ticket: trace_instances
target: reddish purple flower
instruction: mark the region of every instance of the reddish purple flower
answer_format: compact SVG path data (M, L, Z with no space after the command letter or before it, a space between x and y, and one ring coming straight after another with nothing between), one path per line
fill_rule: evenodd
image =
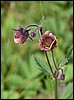
M20 44L24 44L22 43L26 42L26 40L29 36L28 30L24 30L26 29L20 27L19 29L14 29L15 33L14 34L14 42Z
M36 36L36 33L35 32L31 32L30 34L30 38L31 36L32 38Z
M40 38L38 46L39 46L40 50L50 51L51 50L56 47L57 40L56 36L54 36L51 32L47 31L40 37Z
M61 74L59 80L64 80L65 79L65 75L63 74Z

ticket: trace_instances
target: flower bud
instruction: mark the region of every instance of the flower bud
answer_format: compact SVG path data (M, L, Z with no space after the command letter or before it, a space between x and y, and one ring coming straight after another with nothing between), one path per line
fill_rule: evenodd
M61 74L59 79L62 80L64 80L65 79L65 75L63 74Z
M31 32L30 35L31 39L32 38L36 36L36 33L35 32Z

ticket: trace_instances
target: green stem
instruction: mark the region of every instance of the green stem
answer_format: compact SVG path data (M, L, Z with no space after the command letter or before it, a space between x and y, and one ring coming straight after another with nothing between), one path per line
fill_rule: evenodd
M58 99L57 94L57 76L55 79L55 84L54 82L55 88L55 99ZM53 50L51 50L52 56L53 61L55 69L57 70L57 67L55 62Z
M54 78L54 74L49 60L47 53L47 51L45 51L45 53L47 60L49 66L53 76ZM55 84L54 82L55 88L55 99L59 98L57 96L57 76L55 79ZM53 57L52 55L53 59L53 62L55 62L53 52L52 53ZM57 64L54 64L55 68L57 68L55 65Z
M54 82L55 86L55 99L58 99L57 94L57 78L55 78L55 84Z
M43 18L43 11L41 3L42 3L40 0L40 5L42 16Z

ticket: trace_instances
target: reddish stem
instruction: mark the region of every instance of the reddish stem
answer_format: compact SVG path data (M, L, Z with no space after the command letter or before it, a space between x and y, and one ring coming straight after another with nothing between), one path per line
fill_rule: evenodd
M46 58L51 71L54 78L54 74L50 63L47 53L47 51L45 51Z

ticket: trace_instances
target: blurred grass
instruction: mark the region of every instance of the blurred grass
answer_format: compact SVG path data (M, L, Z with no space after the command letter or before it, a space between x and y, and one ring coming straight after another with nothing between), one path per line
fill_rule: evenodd
M41 24L40 22L44 15L44 23L42 24L43 28L43 32L47 31L45 30L50 30L52 33L58 37L58 41L57 45L58 47L54 50L55 54L56 62L60 63L59 62L65 57L65 55L70 49L73 45L73 2L71 1L40 1L42 2L36 1L1 1L1 96L2 100L3 98L7 99L8 98L14 98L18 99L19 98L37 98L37 95L41 94L43 99L43 94L48 95L50 95L46 97L49 98L51 94L54 95L54 89L52 85L53 84L52 80L51 83L45 76L38 68L34 60L33 56L34 54L36 55L45 62L46 60L43 52L39 50L38 45L38 38L34 39L34 41L27 40L27 41L25 44L21 45L15 44L13 40L14 36L14 34L12 30L12 28L17 28L19 25L23 27L26 27L26 25L31 24ZM68 83L73 80L73 74L72 76L73 68L73 55L72 55L67 68L66 73L66 81L64 82ZM51 65L52 63L51 59L50 57ZM51 56L50 52L49 55L50 56Z

